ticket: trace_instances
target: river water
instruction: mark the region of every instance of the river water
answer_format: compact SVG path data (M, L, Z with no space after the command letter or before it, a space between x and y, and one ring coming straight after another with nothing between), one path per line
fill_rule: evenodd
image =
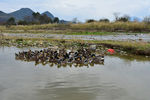
M137 35L130 35L122 34L118 35L120 34L116 35L68 35L58 34L60 35L56 34L33 34L29 33L31 34L27 33L3 33L4 36L12 36L17 37L32 38L42 38L40 37L44 38L48 38L59 39L74 39L89 40L114 40L125 41L129 40L130 41L139 41L150 42L150 33L144 34L140 33L142 34L138 33Z
M48 65L45 66L41 65L34 66L34 62L26 62L15 60L15 56L14 53L24 50L27 50L28 48L23 49L19 49L14 47L0 47L0 100L150 100L150 61L148 60L124 59L123 57L105 56L105 61L104 65L96 65L92 67L65 67L57 68L57 66L51 67Z

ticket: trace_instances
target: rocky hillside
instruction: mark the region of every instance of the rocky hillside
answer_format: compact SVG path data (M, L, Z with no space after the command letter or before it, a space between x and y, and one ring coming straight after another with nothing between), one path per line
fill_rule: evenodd
M0 23L3 23L7 21L7 20L12 16L1 11L0 12Z
M28 8L22 8L19 10L15 11L9 14L12 16L17 20L25 20L23 19L27 16L32 16L32 13L35 12Z
M32 15L34 11L32 9L28 8L22 8L18 10L10 13L6 13L2 11L0 11L0 24L5 23L10 17L14 17L16 21L23 20L26 18L31 18L31 20L33 16ZM55 19L53 18L55 18L53 14L48 11L43 12L45 13L41 13L42 15L46 14L47 16L53 20ZM59 23L66 23L64 24L68 23L68 21L62 20L61 19Z
M18 10L7 14L7 13L0 11L0 24L2 22L6 22L10 17L14 17L17 21L22 20L24 20L24 18L30 16L31 17L34 11L29 8L22 8ZM54 15L52 14L48 11L45 12L41 14L45 14L52 19L54 19Z

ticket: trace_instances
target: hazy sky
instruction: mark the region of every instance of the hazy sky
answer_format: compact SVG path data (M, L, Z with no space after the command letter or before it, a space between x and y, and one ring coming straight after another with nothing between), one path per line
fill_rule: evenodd
M50 11L53 15L58 17L61 19L71 20L76 17L80 20L83 21L87 19L94 18L92 19L108 18L113 19L113 13L115 12L119 12L122 14L127 14L131 16L143 17L144 16L150 15L150 0L0 0L0 10L4 11L8 13L19 9L22 8L30 8L35 11L43 12L46 11Z

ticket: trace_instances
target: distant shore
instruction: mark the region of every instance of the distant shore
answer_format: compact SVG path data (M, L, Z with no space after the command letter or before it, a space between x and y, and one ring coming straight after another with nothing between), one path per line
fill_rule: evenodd
M121 33L128 34L138 34L145 33L143 34L150 33L150 24L148 24L140 22L113 22L109 23L99 22L93 22L93 23L75 24L51 24L33 25L14 25L7 27L3 25L0 26L0 33L32 33L36 34L39 33L56 34L76 35L112 35Z

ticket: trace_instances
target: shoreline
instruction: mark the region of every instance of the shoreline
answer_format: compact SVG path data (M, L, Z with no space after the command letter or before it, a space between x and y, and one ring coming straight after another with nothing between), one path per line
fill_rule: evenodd
M96 49L102 50L106 52L108 48L116 49L115 50L116 52L122 54L126 55L127 54L139 55L144 56L150 56L150 44L149 42L137 41L123 41L105 40L100 40L102 41L94 40L89 40L71 39L62 39L44 38L29 38L5 36L0 38L0 45L3 46L13 46L22 48L23 47L52 47L50 46L57 47L70 47L68 48L77 47L87 47L93 45L94 45L98 48Z

